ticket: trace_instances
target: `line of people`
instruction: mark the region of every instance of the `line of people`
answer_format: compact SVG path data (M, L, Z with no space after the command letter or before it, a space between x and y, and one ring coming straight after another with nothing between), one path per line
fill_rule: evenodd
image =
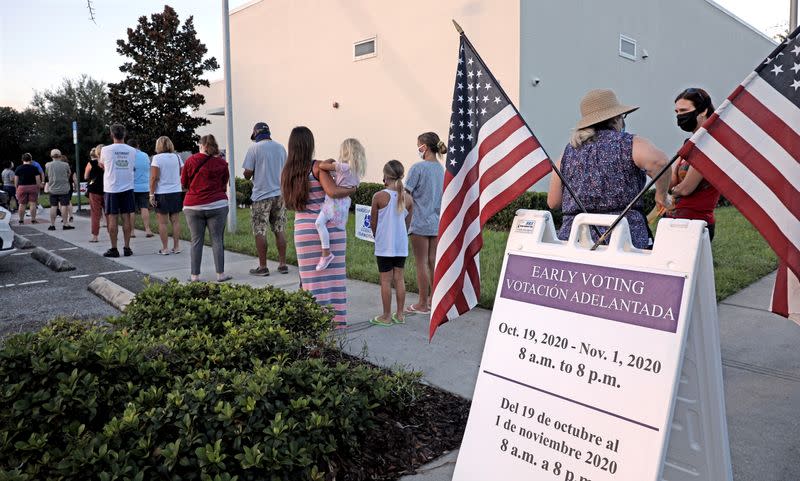
M312 293L319 302L334 308L336 327L346 327L346 225L351 197L367 169L365 149L356 138L342 142L338 159L314 160L314 136L307 127L295 127L289 136L288 150L272 139L268 123L259 122L254 125L249 148L243 161L244 177L253 181L251 223L259 262L249 273L255 276L271 275L267 266L267 228L274 232L278 254L278 272L286 275L286 209L295 210L294 236L302 287ZM115 123L110 129L113 144L94 148L84 173L92 212L91 242L97 242L102 217L106 219L111 245L104 255L118 258L118 233L120 220L123 232L123 255L132 256L133 212L141 213L146 236L151 238L149 209L157 211L162 256L181 253L179 212L183 212L191 233L191 281L199 280L203 244L206 229L210 234L217 280L223 282L232 278L224 272L224 234L228 208L228 167L212 134L201 137L198 153L183 161L168 137L159 137L152 160L131 140L125 145L125 127ZM372 198L371 225L375 239L375 254L380 277L383 312L369 321L382 327L404 322L406 314L429 313L444 173L440 157L447 152L445 144L431 131L417 137L417 154L420 159L408 171L395 159L383 166L383 189ZM611 90L592 90L581 100L581 118L557 166L590 213L619 213L646 183L645 174L652 176L666 164L666 156L645 138L625 132L625 117L639 107L622 105ZM665 216L706 220L712 239L715 231L713 212L720 194L681 158L671 173L656 183L656 201ZM31 210L31 222L36 223L36 200L46 173L27 153L15 171L8 164L2 173L3 189L18 199L20 224L27 205ZM56 208L61 208L65 229L69 229L71 190L76 183L65 157L55 149L46 168L51 201L51 229L55 229ZM687 88L674 101L678 126L694 133L714 109L709 95L703 89ZM552 176L548 197L550 208L563 208L564 220L558 234L560 239L567 239L574 216L580 212L577 202L565 191L558 176ZM651 248L653 240L641 202L627 215L634 247ZM415 256L419 302L405 306L404 270L409 238ZM396 310L391 309L391 285L395 286Z
M246 153L243 165L245 178L253 181L251 216L252 228L260 264L250 270L250 274L260 276L271 275L266 265L267 249L266 233L269 228L275 235L279 260L278 271L286 274L286 208L295 211L294 238L302 286L322 304L329 305L335 310L334 324L337 328L346 327L346 226L351 196L363 177L366 167L366 150L357 139L347 138L341 145L338 159L314 160L315 146L313 133L307 127L295 127L289 136L288 150L272 139L268 123L257 122L250 137L253 142ZM406 314L430 312L430 291L438 230L439 212L445 171L439 161L446 148L436 134L429 132L418 136L417 149L421 161L412 166L404 186L405 169L399 161L391 160L383 168L385 189L377 193L372 200L371 224L375 237L375 254L381 281L382 313L370 320L373 324L387 326L404 322ZM416 258L420 303L405 306L404 270L409 234ZM393 314L391 307L392 282L396 291L397 306Z

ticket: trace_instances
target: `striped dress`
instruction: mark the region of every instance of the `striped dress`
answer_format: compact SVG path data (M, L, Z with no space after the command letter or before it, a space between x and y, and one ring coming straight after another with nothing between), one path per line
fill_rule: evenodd
M328 222L327 227L330 235L331 251L336 257L325 270L316 272L315 268L322 252L320 239L316 228L315 222L324 202L325 194L319 181L309 173L310 191L305 210L296 212L295 216L294 237L302 286L303 289L309 291L321 305L329 305L334 309L335 315L333 321L335 329L346 327L346 266L345 262L347 237L345 229L335 227L333 222Z

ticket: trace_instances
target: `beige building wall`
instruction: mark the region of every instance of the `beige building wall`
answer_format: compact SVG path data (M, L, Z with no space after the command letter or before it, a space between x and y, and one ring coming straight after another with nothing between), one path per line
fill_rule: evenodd
M392 2L369 0L261 0L232 13L230 17L235 158L239 173L254 122L269 122L274 139L286 145L292 127L302 125L309 127L315 135L317 159L337 157L340 142L347 137L357 137L364 145L368 156L367 181L380 181L382 165L390 159L400 160L408 169L416 160L416 138L420 133L431 130L447 138L459 38L450 19L459 22L514 102L519 101L520 17L520 0L453 0ZM210 89L203 89L208 101L200 111L213 123L199 130L200 135L211 131L224 145L225 117L207 116L207 112L224 106L224 82L215 82ZM353 61L353 43L375 36L377 40L375 58Z

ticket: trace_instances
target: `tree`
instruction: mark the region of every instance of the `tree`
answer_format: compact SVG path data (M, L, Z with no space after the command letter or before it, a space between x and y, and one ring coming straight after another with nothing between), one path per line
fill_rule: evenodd
M163 135L169 136L177 150L190 150L196 143L199 137L195 133L196 128L210 123L206 118L192 116L191 111L195 110L205 102L204 96L195 92L198 86L209 86L208 80L202 78L203 72L217 70L218 64L214 57L204 59L208 48L197 38L192 15L181 25L178 15L172 7L165 5L163 12L139 18L136 28L127 30L127 41L121 39L117 41L117 52L130 60L119 68L128 77L118 83L108 85L114 120L125 124L130 136L135 136L140 142L142 150L153 151L156 138Z
M0 160L12 160L18 165L22 154L31 148L31 138L33 134L34 120L34 114L30 109L20 112L10 107L0 107L0 156Z
M108 130L110 106L105 83L94 79L85 74L77 79L63 79L61 85L54 89L35 93L30 106L31 125L30 142L28 148L37 160L47 160L50 149L57 148L71 157L74 150L72 134L72 122L77 120L81 163L85 163L90 149L101 143L106 144L110 142Z

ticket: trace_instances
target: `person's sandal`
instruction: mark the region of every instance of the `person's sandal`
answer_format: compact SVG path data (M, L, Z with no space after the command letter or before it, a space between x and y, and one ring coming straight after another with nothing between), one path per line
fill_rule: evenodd
M391 322L387 322L380 319L380 316L375 316L374 318L369 321L369 323L377 326L386 327L392 326L394 324Z
M417 308L414 307L414 304L410 305L404 309L404 313L412 315L417 314L429 314L431 310L424 310Z
M392 322L395 324L405 324L405 320L403 316L403 318L398 318L395 312L392 315Z
M251 269L250 268L249 273L252 275L265 277L270 275L269 269L266 267L259 267Z
M278 272L282 274L287 274L289 273L289 269L287 265L282 265L284 266L279 266L277 269Z
M120 256L117 248L109 248L103 255L104 257L113 258L117 258Z
M131 248L129 247L124 247L123 249L123 253L125 257L132 256L133 254L133 252Z

